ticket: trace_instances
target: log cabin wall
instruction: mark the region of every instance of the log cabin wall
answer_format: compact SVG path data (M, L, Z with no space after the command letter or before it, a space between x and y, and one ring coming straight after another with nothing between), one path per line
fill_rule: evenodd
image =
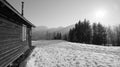
M15 60L21 55L28 49L29 49L29 35L28 37L29 32L28 32L30 28L27 28L27 37L25 41L22 41L22 24L19 23L18 25L15 21L11 21L9 20L11 19L7 18L0 17L0 67L5 67Z
M36 27L26 19L13 7L5 0L0 0L0 67L6 67L17 59L29 49L31 48L31 39L30 32L32 27ZM23 26L27 27L26 28L26 38L27 39L23 40Z

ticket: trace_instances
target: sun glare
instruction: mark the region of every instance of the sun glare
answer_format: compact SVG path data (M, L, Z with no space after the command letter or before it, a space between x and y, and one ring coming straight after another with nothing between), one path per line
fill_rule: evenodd
M105 17L106 13L106 11L104 10L98 10L98 12L97 10L95 14L96 18L101 19Z

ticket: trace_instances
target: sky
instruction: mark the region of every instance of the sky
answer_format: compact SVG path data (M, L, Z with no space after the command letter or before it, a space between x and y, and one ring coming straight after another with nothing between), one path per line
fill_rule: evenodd
M109 25L116 25L120 24L120 0L7 0L9 3L21 13L21 1L24 1L25 3L24 10L24 14L25 18L29 20L32 23L37 26L46 26L50 28L57 27L63 27L77 23L79 20L83 21L85 19L89 20L91 24L94 22L99 22L104 25L108 26Z

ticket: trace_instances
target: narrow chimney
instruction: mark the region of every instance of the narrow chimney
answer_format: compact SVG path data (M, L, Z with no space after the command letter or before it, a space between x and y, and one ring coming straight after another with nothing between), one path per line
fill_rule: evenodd
M21 4L22 2L22 9L20 10L22 10L21 14L23 17L24 13L24 2L22 0Z

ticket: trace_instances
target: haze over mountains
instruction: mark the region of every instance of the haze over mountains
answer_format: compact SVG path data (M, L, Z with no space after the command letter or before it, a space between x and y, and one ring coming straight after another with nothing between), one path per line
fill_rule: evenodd
M63 27L53 28L49 28L45 26L39 26L33 29L32 34L32 39L35 40L41 40L52 39L54 35L54 33L61 33L63 35L68 33L70 29L74 28L76 26L74 25L69 25L71 26Z

